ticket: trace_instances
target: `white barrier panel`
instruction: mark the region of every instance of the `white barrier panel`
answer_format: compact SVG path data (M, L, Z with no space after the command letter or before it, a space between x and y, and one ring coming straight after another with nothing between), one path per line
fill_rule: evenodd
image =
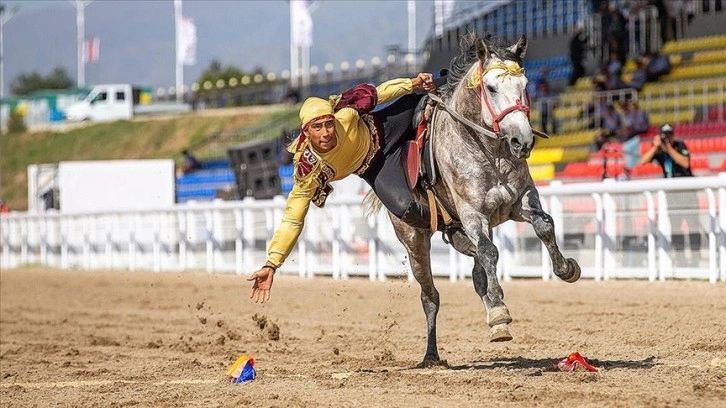
M166 159L162 160L113 160L61 162L59 166L59 186L61 210L65 213L83 213L103 211L124 211L173 206L175 201L175 177L173 160Z
M539 189L544 208L554 218L559 246L565 256L579 260L583 277L597 280L618 279L706 279L713 283L726 280L726 172L716 177L705 177L577 184L555 184ZM13 213L0 216L1 268L12 268L27 264L39 264L62 268L143 270L164 271L203 270L214 272L250 273L264 264L269 240L282 215L285 201L279 196L276 200L200 203L131 211L90 212L79 214L48 213L37 215ZM279 272L304 276L325 275L343 279L359 275L380 281L393 276L411 276L403 247L397 240L386 214L382 212L370 220L364 219L360 195L349 197L330 197L323 210L312 206L299 242ZM498 271L503 279L526 277L553 278L549 256L530 225L510 221L494 229L494 240L500 251ZM469 278L474 261L445 245L438 232L432 239L432 267L434 275L456 280Z

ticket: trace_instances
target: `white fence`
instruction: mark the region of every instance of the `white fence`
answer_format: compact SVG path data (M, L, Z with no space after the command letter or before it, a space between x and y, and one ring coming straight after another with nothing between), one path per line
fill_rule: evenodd
M598 280L630 278L655 280L676 279L706 279L713 283L726 280L726 172L717 177L705 177L577 184L555 184L539 189L545 208L554 218L559 245L565 256L577 259L583 270L583 277ZM3 269L36 264L62 268L170 271L199 270L245 274L257 269L265 262L267 243L282 216L285 201L281 198L267 201L218 202L142 211L75 214L41 214L11 213L0 216L2 257L0 265ZM380 281L392 276L411 276L405 253L384 213L370 220L364 220L360 206L361 196L329 201L324 209L311 208L300 241L280 272L302 276L327 275L337 279L360 276ZM529 225L510 221L494 229L494 240L499 249L498 274L505 279L528 277L552 278L549 256ZM446 247L437 232L432 241L432 267L435 275L457 280L468 278L474 261Z

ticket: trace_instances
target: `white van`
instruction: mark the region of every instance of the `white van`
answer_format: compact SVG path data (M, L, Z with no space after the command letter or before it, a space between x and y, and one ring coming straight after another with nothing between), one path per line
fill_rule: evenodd
M150 90L126 84L107 84L94 86L88 96L81 101L70 106L66 109L65 116L68 121L108 121L130 119L135 115L144 114L178 113L190 111L190 106L186 104L170 103L151 103L151 94Z

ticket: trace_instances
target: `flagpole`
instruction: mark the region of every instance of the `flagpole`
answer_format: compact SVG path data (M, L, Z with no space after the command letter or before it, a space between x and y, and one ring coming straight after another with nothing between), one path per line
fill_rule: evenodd
M412 64L415 68L416 64L416 52L415 54L416 46L416 5L415 0L408 0L407 8L408 10L408 51L413 57Z
M73 3L76 9L77 39L77 86L80 88L85 86L85 62L83 56L85 29L85 18L84 11L87 6L93 2L93 0L75 0Z
M0 99L5 96L4 85L4 60L3 37L3 30L4 26L16 13L18 9L18 6L14 6L11 10L7 10L4 5L0 4Z
M299 64L298 51L298 47L296 43L295 33L294 18L294 7L293 0L289 0L290 14L290 83L290 88L298 88L298 72Z
M182 0L174 0L175 16L175 35L176 51L175 55L176 67L176 101L180 103L183 102L183 62L180 58L180 35L182 11Z

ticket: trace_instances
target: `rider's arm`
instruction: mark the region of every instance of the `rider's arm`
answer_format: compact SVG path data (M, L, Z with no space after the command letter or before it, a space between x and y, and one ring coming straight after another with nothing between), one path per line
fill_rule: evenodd
M382 83L376 87L376 89L378 96L378 103L379 105L399 97L413 92L414 88L412 80L408 78L399 78L397 79L393 79Z
M309 208L310 202L317 187L316 183L312 182L304 185L296 182L289 194L284 214L281 222L274 234L269 246L268 253L267 262L271 264L276 268L282 264L291 252L303 228L305 217Z

